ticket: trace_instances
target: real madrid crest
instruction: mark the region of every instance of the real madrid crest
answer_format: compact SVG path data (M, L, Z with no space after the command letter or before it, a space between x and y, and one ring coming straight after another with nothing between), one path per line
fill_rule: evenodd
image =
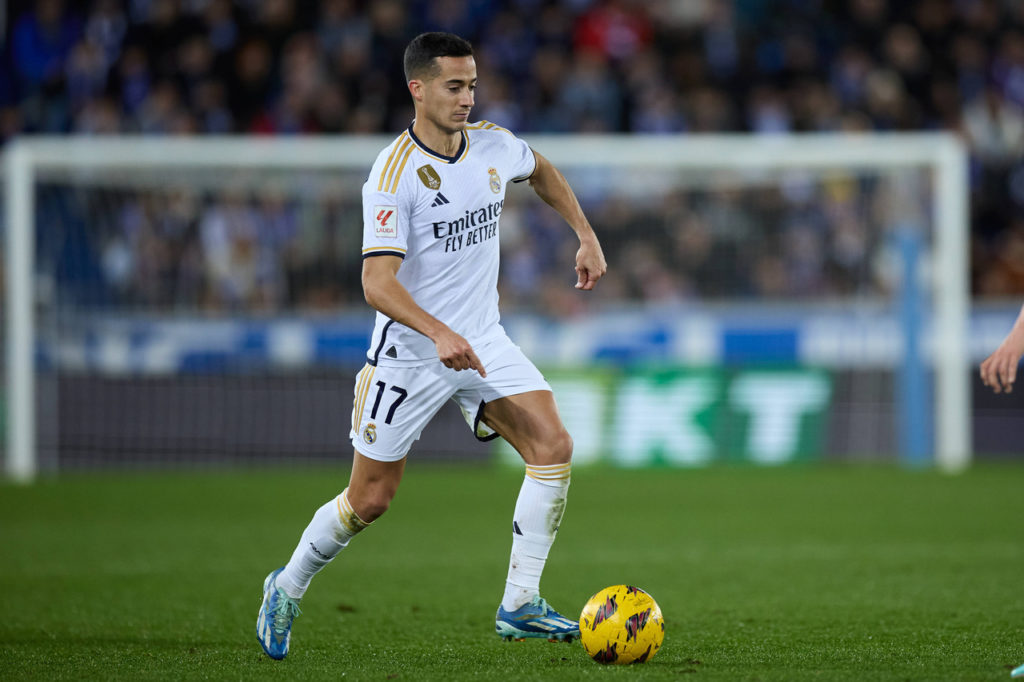
M491 167L487 169L490 177L489 183L491 191L496 194L501 192L501 180L495 168Z
M371 444L375 442L377 437L376 431L375 424L369 423L365 428L362 435L364 440L367 444Z

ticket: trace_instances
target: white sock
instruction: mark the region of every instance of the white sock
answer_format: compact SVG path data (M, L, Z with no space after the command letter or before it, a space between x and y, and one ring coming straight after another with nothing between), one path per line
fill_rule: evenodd
M329 563L348 543L352 537L369 525L361 520L348 502L347 487L340 495L320 507L303 533L301 538L288 563L278 576L276 581L278 586L293 599L300 599L307 589L313 576Z
M513 520L513 540L508 574L502 605L508 611L514 610L529 602L538 595L540 578L564 511L570 479L571 463L545 466L526 465L526 475L517 500Z

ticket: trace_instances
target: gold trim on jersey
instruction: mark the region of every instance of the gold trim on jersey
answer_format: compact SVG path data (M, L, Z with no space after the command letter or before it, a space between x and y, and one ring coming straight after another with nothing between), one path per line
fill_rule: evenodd
M397 139L393 148L392 152L389 156L383 168L379 179L377 191L381 191L386 184L390 185L391 181L391 175L393 175L395 168L392 162L396 159L396 155L400 156L405 149L411 142L408 131L404 131ZM387 174L390 167L392 174ZM385 177L387 177L387 183L385 183Z
M416 147L416 145L409 145L408 149L403 153L401 161L397 168L397 173L392 184L389 177L389 187L387 191L389 193L393 193L397 192L398 184L405 166L409 158ZM398 162L396 159L396 165Z
M393 246L375 246L365 248L361 251L363 255L376 252L399 252L403 254L407 253L407 249Z
M512 132L507 129L485 120L482 120L466 128L469 130L495 130L503 132L512 136Z
M416 144L417 147L424 155L436 160L441 161L447 164L457 163L465 158L468 153L470 142L468 134L463 129L462 133L465 146L461 155L457 158L453 160L449 157L440 156L433 152L422 144Z

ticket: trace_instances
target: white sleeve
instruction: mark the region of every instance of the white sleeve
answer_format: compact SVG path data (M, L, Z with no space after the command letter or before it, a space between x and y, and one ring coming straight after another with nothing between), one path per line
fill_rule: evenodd
M533 151L526 142L517 137L513 136L510 151L513 182L521 182L528 179L532 175L536 168L536 158Z
M363 258L381 255L395 255L404 259L407 251L409 211L409 202L400 200L399 194L376 190L369 181L363 187L362 193L363 209L363 229L362 252Z

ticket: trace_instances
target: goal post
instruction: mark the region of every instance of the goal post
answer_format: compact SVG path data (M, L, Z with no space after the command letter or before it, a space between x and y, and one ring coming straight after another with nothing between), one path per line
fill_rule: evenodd
M535 136L536 146L559 167L584 167L602 165L613 159L616 166L627 168L687 168L699 171L726 169L739 172L783 170L787 168L822 169L903 169L922 167L934 170L930 209L934 223L934 329L935 413L934 454L936 463L943 471L956 472L968 466L971 456L971 414L968 362L969 287L968 178L966 149L959 138L949 133L894 133L855 135L823 133L780 136L712 135L673 138L620 136L612 138L604 136ZM920 349L905 349L906 362L922 362Z
M924 171L929 179L928 205L932 303L926 315L928 336L918 336L919 348L903 348L905 362L928 363L934 377L933 438L935 463L945 471L959 471L969 464L971 453L971 415L967 336L969 315L967 151L957 137L944 133L894 133L857 135L817 134L782 136L712 135L707 136L527 135L526 140L564 172L581 176L584 192L588 173L615 174L638 187L647 182L672 182L673 173L685 171L696 177L717 172L766 176L794 169L816 172L865 170L874 173ZM206 137L202 138L62 137L20 138L9 144L4 154L6 401L6 473L12 480L29 481L37 475L36 410L38 327L35 241L37 225L36 187L40 177L57 176L88 185L109 174L206 172L228 176L251 171L310 172L344 169L364 175L378 152L393 139L388 136L300 138ZM905 405L900 408L911 411L921 406Z
M5 215L6 233L5 256L5 313L6 439L6 467L8 476L16 482L29 482L36 476L34 347L33 280L34 258L33 238L34 222L33 156L30 145L18 142L11 145L5 154Z

